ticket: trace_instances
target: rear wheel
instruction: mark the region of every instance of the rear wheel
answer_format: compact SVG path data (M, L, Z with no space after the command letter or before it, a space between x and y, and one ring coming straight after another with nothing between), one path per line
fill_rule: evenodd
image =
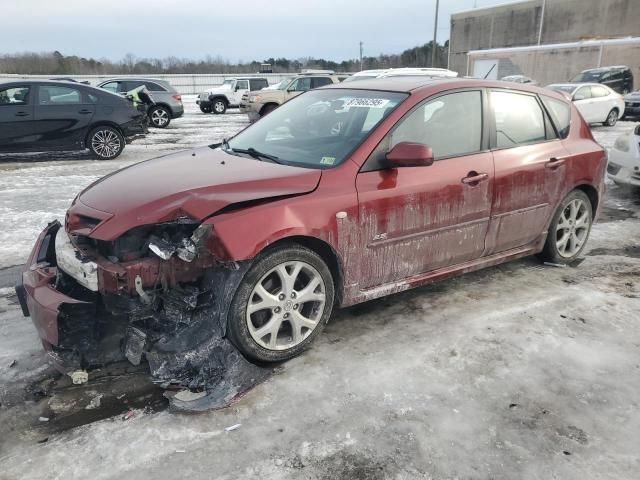
M122 152L125 145L124 138L118 130L109 126L101 126L92 130L88 137L88 146L94 157L100 160L107 160L117 158Z
M161 106L156 106L151 108L148 114L150 120L153 126L157 128L166 128L170 123L171 117L170 112L167 107Z
M612 127L613 126L617 123L619 113L617 109L613 108L609 113L606 120L605 119L604 125Z
M334 289L332 277L328 267L315 252L297 245L290 245L275 249L258 259L246 275L235 294L229 313L227 333L230 339L244 355L258 361L269 362L283 361L298 355L318 336L330 317L334 301Z
M544 249L540 257L546 261L563 264L569 263L577 258L585 247L591 228L593 217L591 202L585 193L580 190L574 190L566 197L558 208L551 222Z
M223 114L225 113L227 108L227 104L225 100L220 98L217 98L213 100L212 105L212 109L215 114Z

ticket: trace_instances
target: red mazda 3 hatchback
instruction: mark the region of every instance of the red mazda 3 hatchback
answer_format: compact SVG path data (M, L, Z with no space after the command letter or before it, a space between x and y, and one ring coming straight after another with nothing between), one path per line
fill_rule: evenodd
M575 107L558 93L534 87L471 79L433 80L413 77L358 81L310 91L290 101L228 141L139 163L99 180L76 196L63 225L53 222L40 234L17 288L25 315L31 316L46 348L57 363L98 364L108 358L107 339L121 338L120 347L133 363L162 349L178 354L214 334L228 339L248 358L261 361L280 361L297 355L319 335L335 307L347 306L525 256L539 254L547 262L568 263L582 252L602 198L606 156Z

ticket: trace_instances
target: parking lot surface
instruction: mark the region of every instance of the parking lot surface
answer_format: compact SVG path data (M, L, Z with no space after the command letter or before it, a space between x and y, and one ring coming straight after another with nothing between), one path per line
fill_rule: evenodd
M61 219L76 193L99 177L117 169L164 154L221 141L247 125L246 118L233 110L225 115L204 115L195 107L195 97L185 96L186 114L164 130L152 130L146 139L128 146L116 161L96 162L83 153L67 153L0 156L0 432L0 479L81 478L361 479L470 478L477 479L582 478L636 478L640 460L640 194L609 184L602 216L594 226L583 259L565 268L547 267L534 258L509 263L337 312L313 349L281 366L277 374L228 408L197 415L171 414L141 383L139 372L117 372L112 378L131 378L129 387L140 394L129 414L87 416L85 421L64 422L65 412L90 407L88 401L114 388L107 377L80 390L66 389L64 395L48 397L45 386L53 374L47 367L31 321L22 316L11 286L39 231L53 218ZM631 122L619 122L615 128L594 127L595 138L609 148L617 135L634 127ZM126 409L94 405L89 411ZM242 424L230 432L224 428Z

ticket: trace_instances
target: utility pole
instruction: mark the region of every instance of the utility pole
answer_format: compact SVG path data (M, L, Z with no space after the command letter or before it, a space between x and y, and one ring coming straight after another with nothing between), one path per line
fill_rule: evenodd
M360 71L362 71L363 67L363 43L361 40L359 43L359 51L360 67Z
M436 0L435 12L434 29L433 43L432 44L431 67L435 67L436 51L436 40L437 36L438 16L439 4L439 0Z
M546 0L543 0L542 6L541 10L540 21L537 44L540 45L541 43L543 28L544 16L545 14Z

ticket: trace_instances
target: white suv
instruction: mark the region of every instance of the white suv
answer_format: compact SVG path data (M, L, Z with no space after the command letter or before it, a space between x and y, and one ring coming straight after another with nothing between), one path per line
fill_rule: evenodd
M266 78L254 77L240 78L226 79L222 85L210 89L200 94L196 102L203 113L207 113L224 114L228 108L239 107L242 95L251 91L256 91L268 87L268 82Z

